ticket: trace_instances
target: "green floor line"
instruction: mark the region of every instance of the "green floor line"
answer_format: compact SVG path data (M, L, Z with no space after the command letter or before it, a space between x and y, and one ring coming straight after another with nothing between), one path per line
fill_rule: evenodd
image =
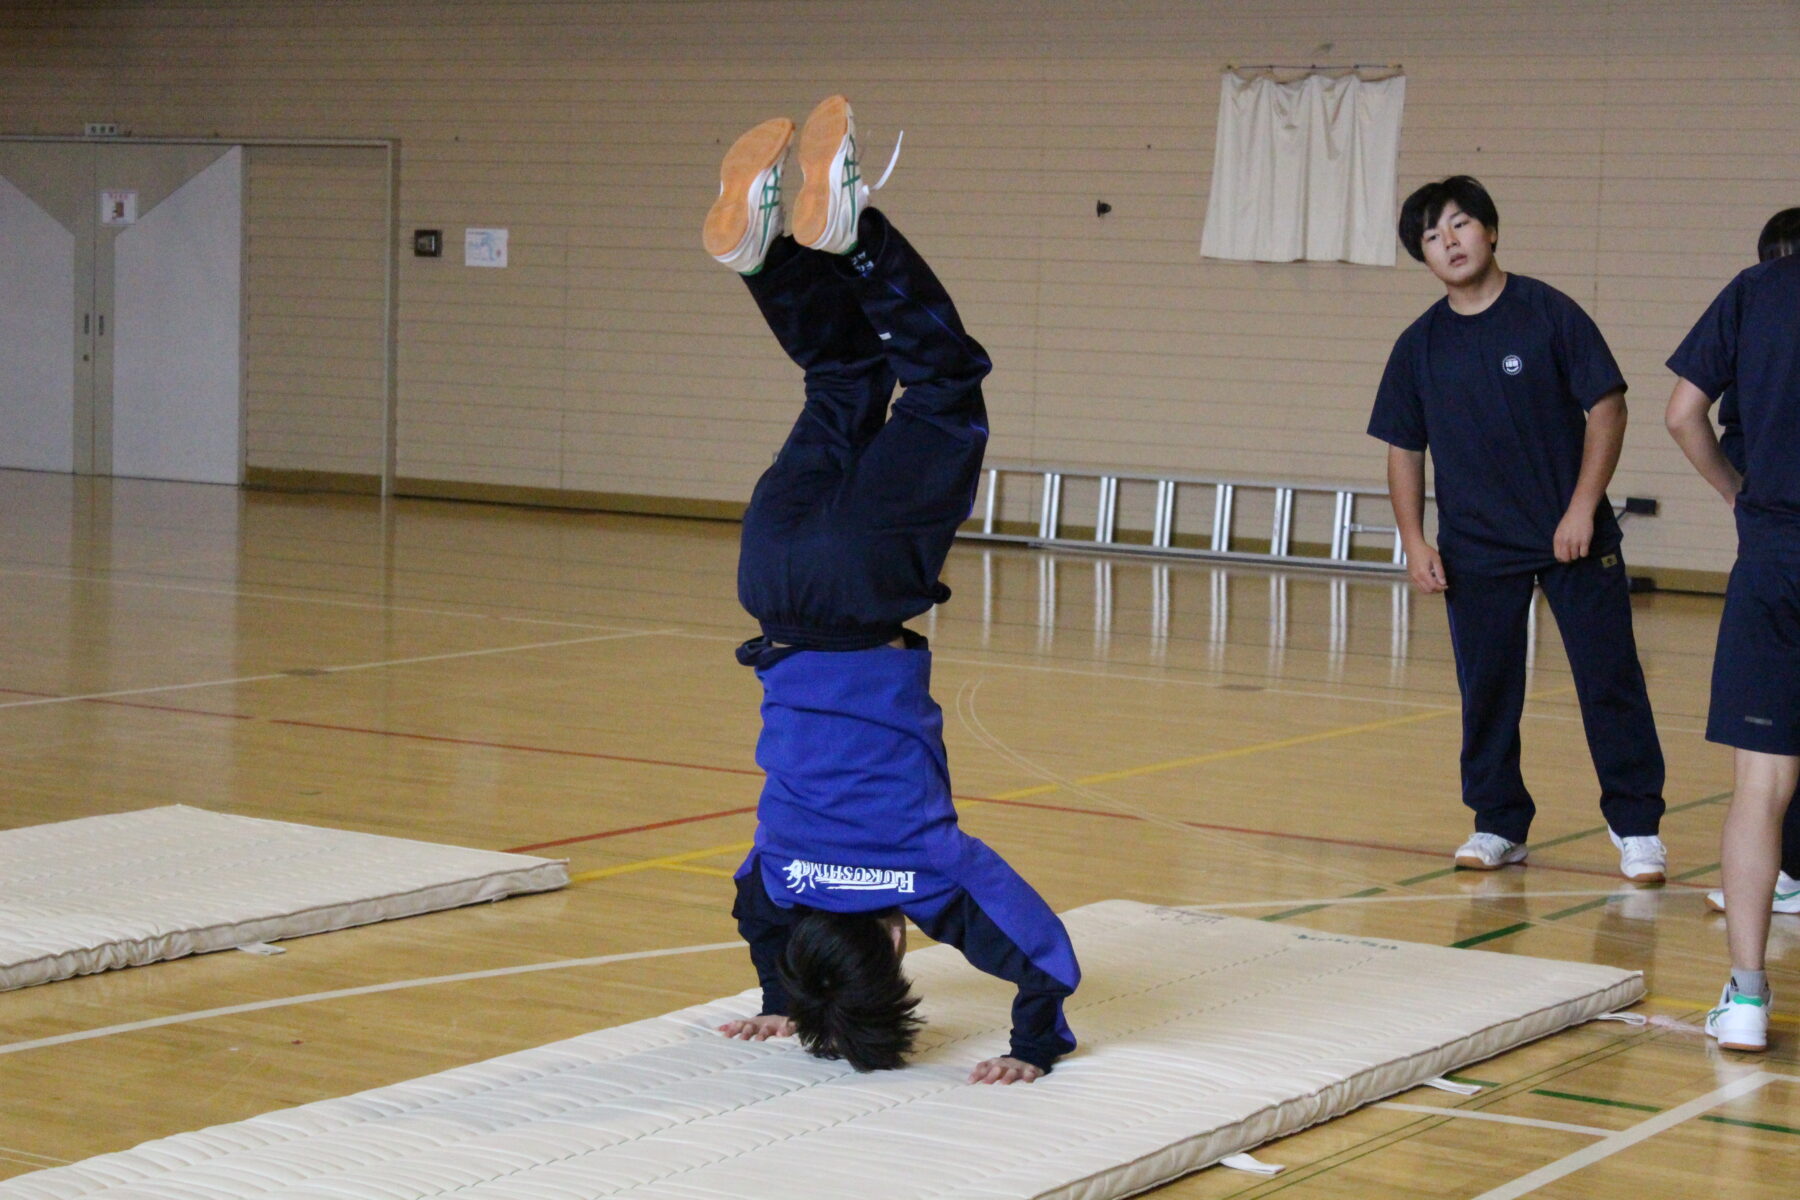
M1607 831L1608 827L1604 825L1582 830L1545 841L1531 843L1531 848L1536 851L1586 838Z
M1715 1123L1794 1135L1800 1135L1800 1128L1791 1127L1767 1122L1761 1122L1710 1115L1701 1115L1701 1120Z
M1329 907L1329 903L1317 903L1267 915L1258 919L1267 922L1274 922L1317 911Z
M1452 866L1398 881L1395 886L1404 887L1454 874L1458 868Z
M1704 866L1672 876L1672 881L1685 881L1699 876L1708 874L1719 869L1721 865L1718 861Z
M1531 922L1521 922L1503 928L1460 940L1449 944L1453 948L1469 948L1531 928Z
M1608 826L1601 825L1561 836L1544 842L1531 843L1532 849L1539 850L1571 842L1607 832ZM1665 808L1665 815L1681 812L1713 803L1731 796L1730 791L1717 794Z
M1456 1083L1486 1087L1499 1087L1503 1085L1495 1081L1480 1080L1461 1075L1451 1075L1447 1074L1443 1078Z
M1541 919L1545 921L1555 921L1603 906L1611 902L1616 898L1608 896L1596 899L1548 914Z
M1732 792L1728 790L1706 797L1669 808L1665 812L1679 812L1731 798Z
M1344 1156L1334 1161L1316 1160L1312 1163L1296 1166L1278 1182L1264 1181L1250 1184L1239 1191L1226 1193L1222 1200L1232 1200L1251 1195L1264 1196L1325 1175L1342 1166L1442 1126L1446 1120L1422 1115L1419 1120L1394 1131L1377 1135L1338 1153ZM1590 1050L1555 1065L1532 1072L1527 1078L1542 1077L1589 1067L1626 1053L1633 1044L1622 1040L1610 1045ZM1513 1087L1524 1081L1518 1080L1505 1084L1474 1079L1463 1076L1446 1076L1454 1081L1500 1088ZM1504 1098L1505 1092L1492 1098Z
M1307 905L1267 915L1258 919L1267 922L1279 921L1330 907L1335 901ZM1385 893L1388 888L1375 886L1352 893L1342 899L1358 899Z
M1553 1098L1637 1111L1656 1113L1664 1111L1657 1106L1545 1089L1532 1089L1531 1094Z
M1532 849L1538 850L1571 842L1606 832L1608 827L1601 825L1561 836L1541 843L1532 843ZM1727 791L1668 807L1664 814L1677 813L1714 803L1730 797L1731 792ZM1452 866L1397 881L1394 886L1407 887L1454 874L1459 868ZM1684 874L1675 878L1683 880L1691 876Z

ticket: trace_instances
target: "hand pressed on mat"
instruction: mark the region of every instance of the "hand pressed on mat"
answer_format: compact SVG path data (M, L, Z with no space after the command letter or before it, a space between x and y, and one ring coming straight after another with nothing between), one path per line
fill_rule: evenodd
M717 1027L719 1032L728 1037L743 1040L763 1041L773 1037L785 1037L794 1035L795 1027L790 1018L780 1015L764 1014L754 1017L732 1021Z
M1002 1056L981 1062L970 1072L969 1083L1006 1085L1032 1082L1043 1076L1045 1072L1039 1067L1009 1056Z

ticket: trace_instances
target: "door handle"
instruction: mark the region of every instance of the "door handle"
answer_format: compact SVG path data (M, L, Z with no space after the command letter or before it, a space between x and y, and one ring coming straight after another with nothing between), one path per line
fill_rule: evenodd
M105 315L103 313L98 316L98 327L97 332L98 336L105 336Z
M90 331L92 315L91 313L84 313L83 330L83 336L88 335Z

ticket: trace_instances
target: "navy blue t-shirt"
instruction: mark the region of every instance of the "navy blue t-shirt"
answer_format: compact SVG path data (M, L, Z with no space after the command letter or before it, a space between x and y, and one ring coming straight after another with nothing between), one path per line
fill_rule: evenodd
M1729 387L1734 393L1743 441L1742 468L1746 483L1735 504L1740 560L1800 562L1800 256L1785 256L1744 270L1721 292L1668 361L1669 368L1714 399Z
M1538 280L1512 273L1494 303L1477 315L1454 313L1445 297L1432 306L1396 340L1367 426L1370 435L1404 450L1430 451L1434 464L1440 552L1453 581L1458 572L1487 576L1533 571L1555 564L1553 535L1568 507L1580 474L1588 409L1609 393L1624 389L1625 381L1596 324L1572 299ZM1616 551L1621 530L1604 497L1596 509L1590 554Z

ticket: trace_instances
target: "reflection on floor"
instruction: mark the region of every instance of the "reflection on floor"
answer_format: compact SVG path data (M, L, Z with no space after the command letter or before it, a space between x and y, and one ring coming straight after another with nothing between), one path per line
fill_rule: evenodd
M734 601L735 525L450 503L261 493L188 485L0 472L0 757L9 826L172 803L490 848L567 854L576 883L564 892L305 939L278 958L216 955L48 985L8 995L0 1052L0 1176L479 1059L738 991L749 977L745 956L706 948L732 940L729 875L752 831L758 687L730 652L753 628ZM1762 1063L1718 1052L1691 1029L1721 982L1722 923L1705 911L1730 760L1700 738L1718 601L1660 594L1635 600L1636 627L1669 765L1671 884L1644 890L1619 881L1554 621L1537 621L1523 763L1539 807L1530 865L1487 875L1453 872L1448 856L1468 827L1458 796L1458 700L1441 603L1384 580L966 545L945 568L954 598L915 623L934 644L934 677L965 825L1004 852L1061 909L1113 897L1195 906L1328 930L1623 966L1647 971L1656 1026L1589 1025L1485 1063L1474 1075L1495 1085L1475 1099L1409 1094L1396 1099L1520 1119L1499 1139L1486 1122L1375 1108L1282 1141L1266 1154L1294 1169L1266 1183L1210 1171L1168 1187L1163 1196L1479 1194L1599 1142L1559 1125L1624 1132L1760 1068L1783 1078L1602 1156L1546 1195L1708 1195L1728 1169L1734 1197L1787 1196L1798 1132L1800 923L1778 917L1772 948L1779 1040Z

